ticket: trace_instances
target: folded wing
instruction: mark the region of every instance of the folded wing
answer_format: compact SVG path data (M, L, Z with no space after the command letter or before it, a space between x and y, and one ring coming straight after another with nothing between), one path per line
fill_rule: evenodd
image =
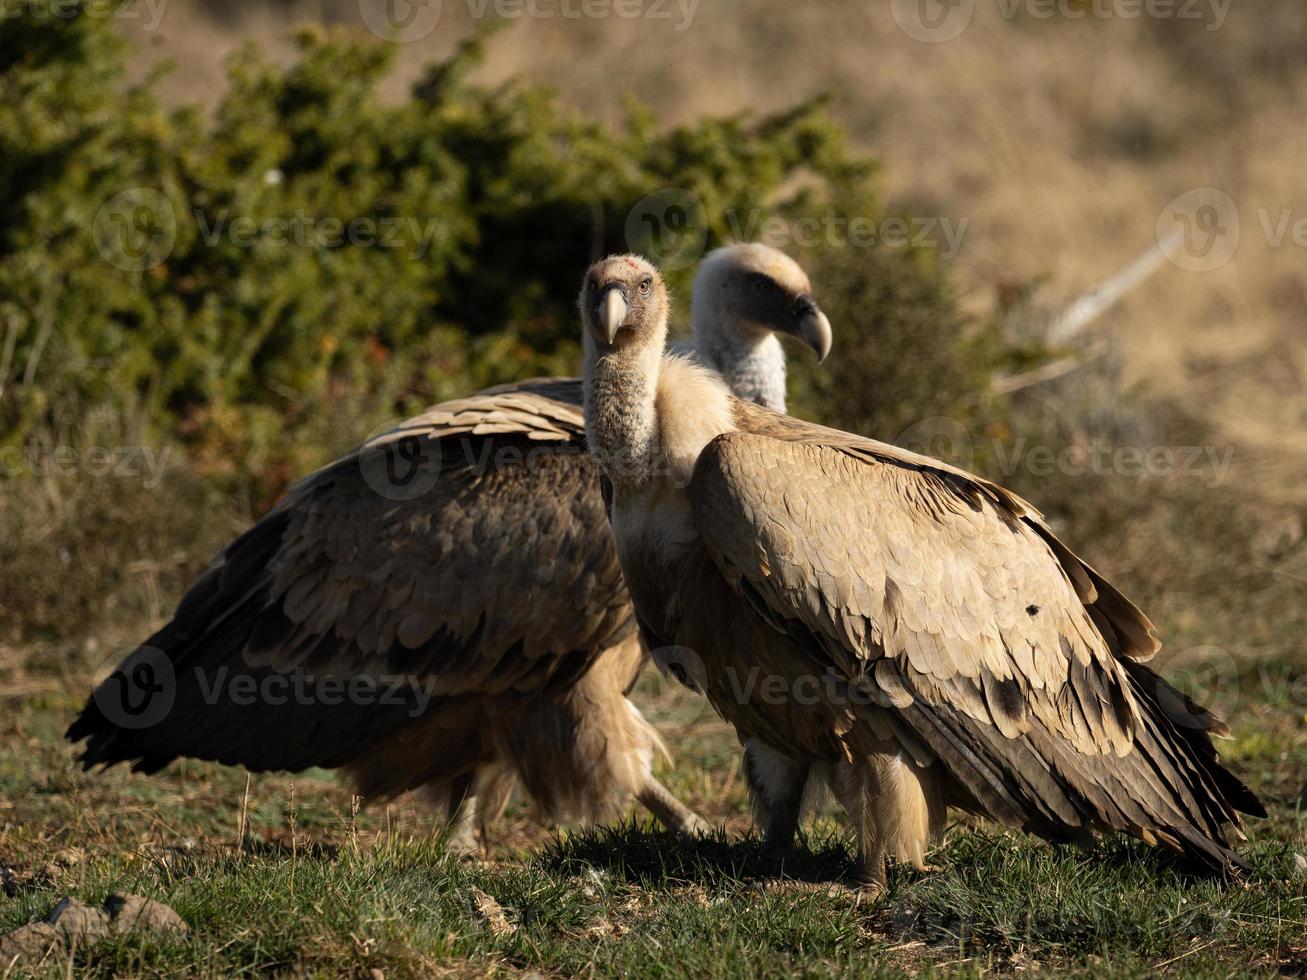
M101 687L68 732L71 739L89 739L81 760L88 766L129 760L138 770L155 771L178 756L194 756L261 770L344 765L412 725L427 697L450 704L470 698L526 698L564 688L588 668L600 651L632 630L631 611L607 529L594 461L585 451L579 381L538 381L493 389L433 408L302 481L267 516L227 548L185 596L171 622L148 640L106 684L120 684L138 662L166 656L174 680L167 716L139 729L105 716L117 693ZM362 697L274 687L284 704L230 697L235 676L249 676L260 692L269 678L295 676L375 679Z
M1152 625L1133 605L1058 541L1032 507L1008 491L942 464L883 444L736 405L738 430L715 439L701 456L689 491L695 519L714 561L774 627L798 638L815 671L833 671L870 695L869 716L889 714L897 739L923 763L939 761L957 782L961 799L1003 821L1057 839L1081 838L1091 829L1114 829L1165 842L1219 865L1235 860L1224 835L1225 825L1240 826L1238 811L1261 813L1257 799L1217 761L1208 732L1224 733L1223 725L1140 663L1159 648Z

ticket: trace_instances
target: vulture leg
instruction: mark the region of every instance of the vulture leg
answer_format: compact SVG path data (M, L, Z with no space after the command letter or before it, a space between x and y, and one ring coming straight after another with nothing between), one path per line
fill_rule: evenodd
M710 832L711 828L704 820L678 800L670 791L651 775L648 775L645 786L637 793L637 798L667 828L675 832L693 835L704 835Z
M449 815L444 831L447 853L459 857L472 857L481 853L481 846L476 833L477 825L478 798L475 791L476 780L474 775L468 774L445 783L438 788L431 787L428 794L437 807Z
M532 704L497 734L500 754L509 761L521 782L549 817L585 824L601 823L618 818L635 797L672 831L703 833L708 825L681 803L651 775L654 758L667 752L659 734L627 697L647 659L638 638L633 634L605 650L583 676L559 699Z
M896 753L877 753L865 759L837 767L833 787L847 813L854 831L858 855L853 877L856 885L873 898L887 889L887 859L892 858L926 871L925 855L930 845L942 833L946 812L944 791L938 771L920 766Z
M754 810L755 821L764 834L764 849L777 854L792 849L801 818L803 799L810 772L810 765L807 761L793 759L773 749L757 739L748 739L745 746L744 769Z
M473 808L477 841L482 855L489 854L490 828L502 815L509 801L516 783L512 771L500 762L480 768L475 777L473 799L467 804Z

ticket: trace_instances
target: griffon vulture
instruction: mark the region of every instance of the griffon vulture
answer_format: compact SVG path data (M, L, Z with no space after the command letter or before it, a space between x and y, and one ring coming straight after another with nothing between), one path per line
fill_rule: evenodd
M1057 539L1033 507L1000 487L942 463L861 437L795 420L737 399L713 372L663 351L668 301L656 270L638 257L618 256L592 266L579 299L585 347L585 419L592 450L611 485L611 517L618 553L639 622L655 661L704 693L747 744L749 780L769 846L789 847L809 773L824 775L848 814L858 843L858 881L872 892L883 888L888 856L921 865L951 803L1056 841L1089 842L1094 831L1121 831L1168 845L1216 869L1239 864L1226 833L1240 837L1241 813L1264 814L1254 794L1220 764L1209 737L1226 726L1144 666L1159 646L1153 625L1136 607Z
M66 735L85 740L84 767L125 762L148 774L182 755L240 765L256 771L343 767L362 797L382 800L421 786L456 821L450 844L468 850L501 809L517 777L547 816L591 822L615 816L636 796L671 828L693 829L702 823L651 776L651 762L662 741L626 696L645 660L607 525L595 462L586 450L579 380L555 379L503 386L435 406L302 481L257 524L230 545L183 598L172 620L131 655L96 691ZM761 246L731 246L708 255L695 282L693 328L705 362L741 379L740 392L783 410L785 362L774 332L798 336L824 356L831 342L829 321L812 303L807 277L788 256Z

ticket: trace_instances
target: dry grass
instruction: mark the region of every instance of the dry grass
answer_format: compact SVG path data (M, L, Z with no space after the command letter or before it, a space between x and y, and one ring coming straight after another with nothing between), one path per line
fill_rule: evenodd
M510 809L488 862L446 860L429 816L411 799L355 814L348 791L328 772L255 776L209 763L178 762L156 776L80 773L59 736L85 691L81 667L39 696L0 697L0 859L6 883L0 898L0 932L42 915L64 894L97 903L112 891L141 893L170 903L191 923L188 937L114 940L45 962L42 975L173 975L408 976L542 973L599 976L896 976L924 971L966 976L998 971L1050 975L1178 975L1284 975L1307 965L1307 904L1295 858L1307 848L1300 784L1307 769L1307 730L1279 703L1263 697L1244 705L1227 758L1266 798L1273 818L1256 823L1247 853L1256 870L1246 882L1230 886L1184 879L1141 845L1109 841L1091 853L1059 850L978 822L959 821L932 857L939 870L926 876L896 869L889 899L865 906L837 884L850 868L847 845L836 822L819 820L800 863L779 864L761 853L747 817L734 740L698 699L647 680L638 697L669 735L679 764L666 775L674 789L725 831L695 845L638 826L555 837L518 805Z

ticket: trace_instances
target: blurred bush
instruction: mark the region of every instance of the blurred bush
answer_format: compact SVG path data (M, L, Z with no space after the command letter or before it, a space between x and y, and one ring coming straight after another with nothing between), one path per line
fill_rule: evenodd
M231 87L212 114L160 110L148 85L123 96L123 48L110 21L61 1L62 16L41 13L39 0L0 0L0 322L5 340L0 368L0 436L10 446L75 426L99 408L138 416L154 439L180 439L201 469L255 477L270 498L292 477L395 415L479 386L541 373L572 373L578 360L573 295L591 257L627 247L626 221L634 205L652 191L670 187L701 203L709 247L729 236L728 215L795 215L838 198L856 213L877 213L870 165L845 153L839 131L814 103L775 118L710 120L665 132L637 108L618 132L579 118L545 92L522 86L478 88L465 81L485 38L474 36L452 60L433 66L406 103L382 104L375 95L393 46L335 35L303 34L299 61L283 70L248 50L231 65ZM939 272L902 266L901 275L935 280ZM928 303L950 303L927 287L911 287ZM674 285L687 287L692 268L674 274Z

